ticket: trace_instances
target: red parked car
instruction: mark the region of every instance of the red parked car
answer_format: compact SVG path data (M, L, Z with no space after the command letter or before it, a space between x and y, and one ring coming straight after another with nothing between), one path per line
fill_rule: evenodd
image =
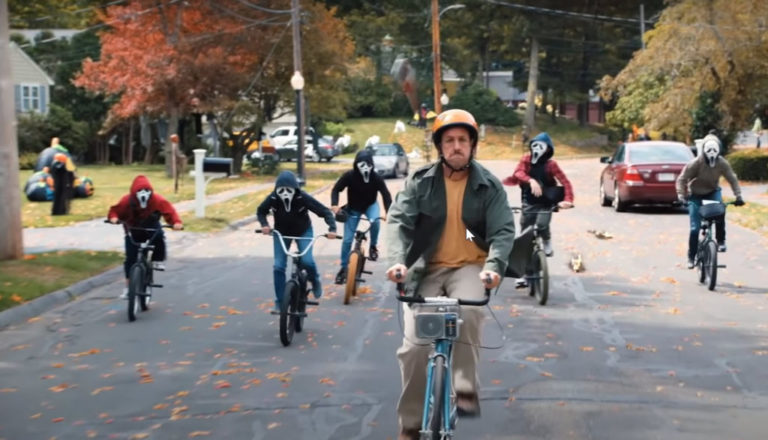
M625 143L621 145L613 156L600 157L600 162L608 164L601 173L599 194L601 206L612 206L619 213L634 204L664 204L675 205L677 201L675 182L686 163L694 158L691 148L683 143L667 141L639 141Z

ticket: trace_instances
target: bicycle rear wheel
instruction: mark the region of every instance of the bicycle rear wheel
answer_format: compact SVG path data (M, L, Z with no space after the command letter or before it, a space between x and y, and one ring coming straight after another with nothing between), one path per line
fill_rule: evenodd
M545 253L540 250L535 251L531 262L532 274L529 279L530 291L531 296L535 296L540 305L545 305L548 299L549 281L547 261Z
M281 306L279 320L279 331L281 343L285 346L287 346L291 344L294 332L294 318L291 314L295 311L295 303L294 298L299 294L298 283L294 280L289 280L286 284L283 297L281 302Z
M431 433L431 439L436 440L441 440L442 420L444 410L443 406L444 402L444 390L445 370L444 365L445 359L441 356L436 356L434 361L430 411L428 422L428 426Z
M351 297L356 294L359 276L359 267L361 256L357 250L350 253L347 271L347 277L343 304L349 304Z
M710 241L707 246L709 255L707 266L708 289L711 291L715 289L717 278L718 259L717 246L714 241Z
M299 288L298 290L303 294L296 297L295 302L296 300L296 311L303 315L306 311L306 301L309 294L311 290L305 280L303 289ZM304 316L295 316L293 321L295 333L301 333L303 329Z
M128 297L127 304L128 302L128 318L130 322L135 321L138 310L138 299L143 292L144 288L144 267L138 262L131 266L129 274Z

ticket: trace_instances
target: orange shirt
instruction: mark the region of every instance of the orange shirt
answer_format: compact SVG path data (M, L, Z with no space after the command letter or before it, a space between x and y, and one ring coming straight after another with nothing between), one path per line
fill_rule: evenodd
M468 238L468 231L462 219L463 202L468 176L458 180L452 180L444 176L446 195L446 220L444 229L435 252L431 257L430 264L445 267L459 267L469 264L483 264L487 257L487 253L477 246L474 241Z

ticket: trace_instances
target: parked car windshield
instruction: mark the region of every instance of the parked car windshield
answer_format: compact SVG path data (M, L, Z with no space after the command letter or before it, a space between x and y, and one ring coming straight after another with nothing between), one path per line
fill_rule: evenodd
M389 145L385 144L383 145L379 145L375 147L374 151L374 155L379 156L394 156L398 154L397 146L393 145Z
M632 163L686 163L692 159L692 154L687 147L674 145L651 145L647 146L635 146L630 149L630 159Z

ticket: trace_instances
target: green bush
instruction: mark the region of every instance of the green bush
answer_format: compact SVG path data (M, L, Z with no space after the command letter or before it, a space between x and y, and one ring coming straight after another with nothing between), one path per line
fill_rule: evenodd
M757 181L768 180L768 154L762 150L753 149L751 150L737 151L727 155L726 158L731 165L734 171L740 180L753 181Z
M357 143L350 143L348 146L344 147L343 151L342 149L342 154L347 154L356 152L359 148L359 144Z
M449 104L446 108L457 108L466 110L473 114L476 120L480 124L487 124L501 126L512 127L520 124L520 120L518 114L511 108L505 106L505 105L492 90L486 88L479 84L471 83L460 90L451 100Z
M344 135L350 131L343 123L338 123L327 121L322 123L322 125L320 128L320 133L323 133L325 135L331 136L335 139Z
M38 154L33 152L27 152L19 154L19 169L24 170L32 170L35 166L38 158Z

